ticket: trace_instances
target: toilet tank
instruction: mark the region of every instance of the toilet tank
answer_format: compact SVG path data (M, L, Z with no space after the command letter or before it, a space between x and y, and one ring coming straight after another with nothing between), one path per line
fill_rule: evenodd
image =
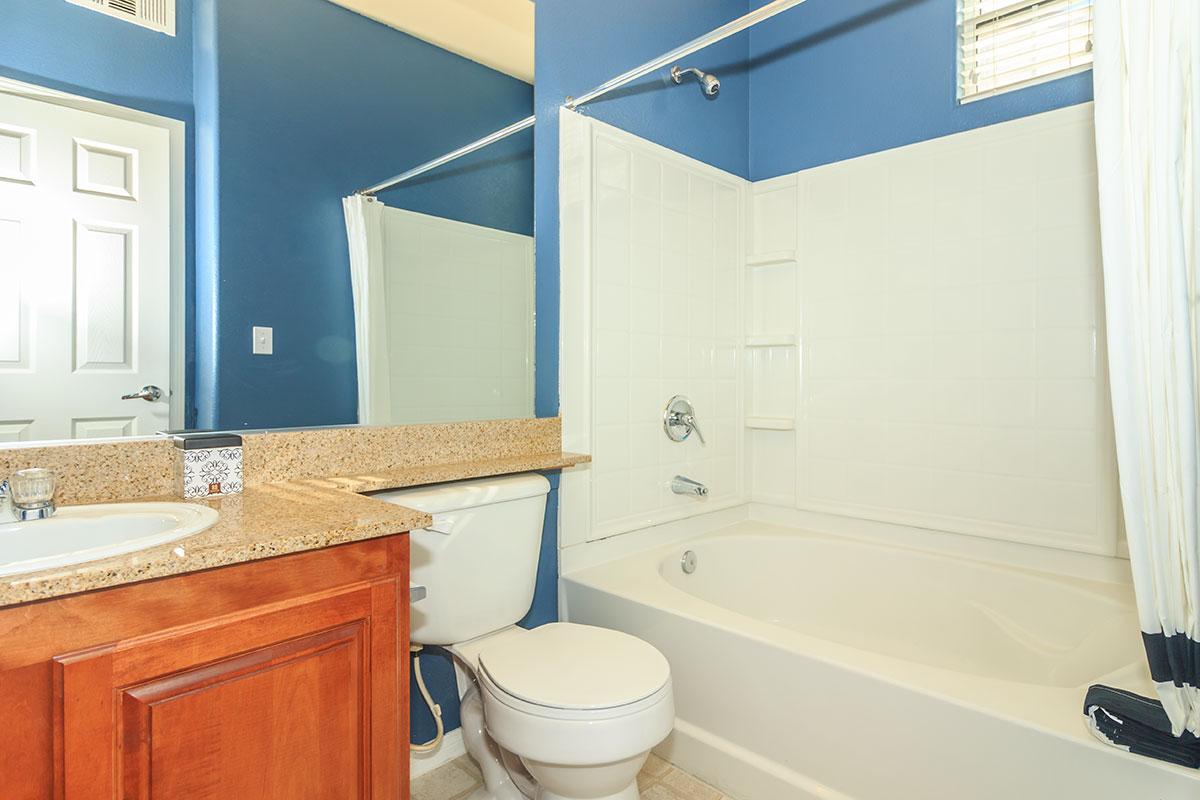
M431 528L411 531L410 583L427 587L427 596L411 606L411 642L430 645L451 645L511 626L524 617L532 604L549 482L542 474L526 474L380 492L371 496L428 513L435 519Z

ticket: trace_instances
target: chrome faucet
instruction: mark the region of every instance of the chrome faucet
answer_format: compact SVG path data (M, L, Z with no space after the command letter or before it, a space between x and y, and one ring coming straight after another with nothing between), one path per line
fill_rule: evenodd
M677 394L669 402L664 412L663 419L664 430L666 434L672 441L681 442L685 440L694 432L702 445L706 444L704 437L696 421L694 409L688 398Z
M11 478L0 483L0 499L8 507L6 515L18 521L27 521L51 518L57 509L54 500L56 484L54 473L49 470L40 468L18 470Z
M676 475L671 482L671 491L676 494L700 497L706 497L709 492L708 487L701 483L681 475Z
M9 489L9 482L6 480L0 480L0 522L15 521L16 518L12 507Z

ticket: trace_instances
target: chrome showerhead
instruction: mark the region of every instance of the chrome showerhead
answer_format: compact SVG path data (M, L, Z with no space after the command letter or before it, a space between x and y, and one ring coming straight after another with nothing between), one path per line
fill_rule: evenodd
M681 68L677 65L672 67L670 74L673 81L677 84L681 84L684 76L690 73L695 75L699 81L705 95L709 97L714 97L718 94L720 87L720 81L716 76L702 71L696 68Z

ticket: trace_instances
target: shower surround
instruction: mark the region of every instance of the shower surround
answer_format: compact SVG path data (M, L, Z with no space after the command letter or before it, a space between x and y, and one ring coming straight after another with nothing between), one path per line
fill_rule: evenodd
M718 787L745 787L744 797L892 799L848 772L822 772L805 758L837 724L837 713L803 724L811 700L796 696L782 728L770 721L788 679L845 688L844 703L854 705L854 685L913 719L940 720L880 733L880 749L891 736L919 736L923 724L948 741L985 741L995 733L1018 749L1065 748L1064 770L1094 766L1119 784L1160 775L1164 798L1196 791L1194 777L1105 748L1092 740L1081 715L1084 685L1099 676L1134 687L1145 679L1131 621L1129 644L1088 644L1090 627L1070 624L1093 597L1093 615L1108 632L1129 614L1128 562L1123 561L1104 347L1092 109L1088 103L752 183L573 112L561 111L562 409L565 447L594 452L592 469L562 476L561 597L567 617L635 632L671 655L679 687L679 727L669 755ZM863 614L890 606L917 625L929 610L858 574L868 551L881 563L912 563L914 581L957 587L968 574L994 583L944 592L942 612L962 621L981 613L998 635L975 646L1018 652L1017 667L995 676L892 647L883 655L867 629L844 631L831 651L822 632L781 633L783 622L815 603L839 604L821 592L793 596L770 589L794 580L859 587ZM746 522L771 525L773 542L829 537L844 545L762 547L754 526L730 542L748 573L713 593L689 593L671 576L697 537ZM669 442L661 429L661 408L676 393L690 394L709 444ZM1045 619L1032 627L1001 600L1031 581L1065 588L1038 594ZM939 751L932 746L913 768L932 777L914 797L959 797L969 775L938 783ZM761 671L770 687L755 703L727 704L722 694ZM709 500L671 496L666 483L676 472L709 483ZM1063 797L1064 783L1039 783L1032 773L1009 782L1031 798ZM1034 665L1070 653L1071 674L1031 677ZM968 644L916 639L915 650L963 655ZM710 569L733 560L708 544L694 548ZM638 553L666 547L644 564ZM1035 712L1038 695L1056 699ZM1035 633L1045 622L1058 639ZM1014 568L1042 576L1015 577Z
M600 466L572 483L572 503L563 505L562 545L608 537L694 515L698 511L745 503L741 387L744 371L739 359L743 315L741 311L742 214L746 185L741 179L566 110L561 122L571 158L563 163L562 196L563 281L561 393L563 409L575 410L563 438L596 454ZM663 432L663 412L674 395L686 395L694 404L705 445L696 434L681 442L670 441ZM668 485L676 474L705 483L711 491L705 500L671 493Z
M563 414L566 445L596 454L592 475L577 476L565 490L589 501L562 533L566 547L747 501L1111 556L1120 551L1116 478L1104 352L1093 130L1090 103L752 183L571 112L562 112ZM699 423L714 430L710 446L670 443L661 433L661 408L677 393L692 394ZM674 471L690 468L713 490L706 504L649 494Z

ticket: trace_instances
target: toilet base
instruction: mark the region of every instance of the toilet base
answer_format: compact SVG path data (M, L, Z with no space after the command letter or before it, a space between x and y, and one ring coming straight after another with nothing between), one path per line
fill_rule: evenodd
M574 797L568 797L563 795L555 794L544 789L540 789L535 800L641 800L636 781L625 789L616 794L606 795L602 797L590 797L586 798Z
M537 789L515 757L505 752L488 736L484 727L482 704L477 687L471 684L461 698L460 715L465 747L469 756L475 761L482 774L484 785L470 795L468 800L531 800Z
M534 800L640 800L640 794L636 782L619 793L598 798L572 798L556 794L542 788L536 796ZM497 800L496 795L484 786L477 789L468 796L465 800Z
M636 779L615 793L609 793L595 783L598 777L601 784L612 780L614 769L636 776L648 753L618 764L588 768L587 775L579 776L576 768L534 763L532 770L518 757L500 747L486 731L482 701L479 688L471 671L456 658L455 664L461 699L460 715L466 751L480 769L485 784L470 795L467 800L640 800ZM562 788L562 780L568 773L576 773L567 783L573 794L556 793L535 781L530 772L534 770L544 773L552 785Z
M646 760L648 754L642 754L633 758L610 764L581 767L552 765L524 760L525 767L539 782L535 800L640 800L636 777Z

